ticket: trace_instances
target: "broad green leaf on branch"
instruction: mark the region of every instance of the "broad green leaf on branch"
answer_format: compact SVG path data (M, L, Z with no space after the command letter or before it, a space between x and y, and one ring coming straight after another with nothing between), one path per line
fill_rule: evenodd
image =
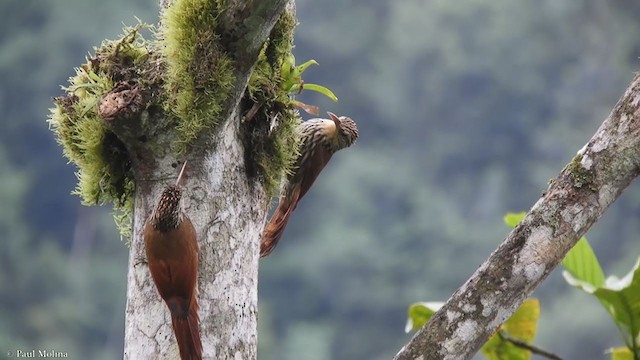
M538 299L532 298L526 300L516 311L497 331L519 340L531 344L535 338L540 311L540 304ZM482 354L488 359L493 360L500 360L504 359L515 360L526 360L531 359L531 351L518 347L504 338L497 332L485 343L481 349Z
M407 322L405 328L406 333L420 329L423 325L427 323L434 313L441 308L444 304L444 302L419 302L411 305L408 310L408 317Z
M518 213L508 213L504 216L503 220L507 226L508 225L511 228L515 228L518 223L525 217L526 213L527 212L522 212Z
M570 273L574 278L588 283L595 287L598 287L603 285L605 281L605 276L597 258L586 238L582 237L563 259L562 264L566 271Z
M633 353L626 347L619 347L617 348L613 348L608 351L611 355L611 359L614 360L634 360Z
M571 285L581 289L588 293L593 295L598 299L613 318L620 331L623 336L625 343L632 351L638 354L640 350L636 340L640 332L640 259L638 259L632 269L628 274L621 278L614 276L608 277L601 286L595 286L591 283L587 281L579 279L568 271L563 271L563 276L567 282Z

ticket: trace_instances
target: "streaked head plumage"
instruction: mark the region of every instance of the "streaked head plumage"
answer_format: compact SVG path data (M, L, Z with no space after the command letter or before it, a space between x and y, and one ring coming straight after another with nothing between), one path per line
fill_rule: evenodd
M169 185L164 189L159 198L156 206L152 215L154 225L159 231L166 232L177 228L182 220L182 208L181 199L182 193L181 189L185 180L185 176L186 161L185 161L178 176L175 185Z
M338 116L331 112L326 113L329 115L331 120L335 122L338 133L337 139L338 141L338 149L349 147L355 143L359 135L357 126L355 122L350 117L344 116Z

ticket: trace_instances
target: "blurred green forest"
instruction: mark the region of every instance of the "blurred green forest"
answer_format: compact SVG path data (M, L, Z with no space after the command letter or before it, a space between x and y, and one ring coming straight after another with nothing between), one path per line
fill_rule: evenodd
M407 307L415 301L444 300L461 285L509 232L501 218L506 212L528 210L559 171L590 138L640 68L640 1L554 0L525 1L487 0L322 1L300 0L296 3L299 20L295 53L300 62L314 57L321 65L305 72L305 81L327 85L341 100L336 104L314 93L302 93L300 100L356 119L362 135L355 146L338 154L298 208L279 248L260 264L259 358L263 360L331 359L390 359L409 338L403 331ZM65 350L74 359L116 359L122 357L127 260L127 247L120 241L109 208L85 208L70 193L75 187L74 168L66 163L45 122L51 101L88 52L105 38L116 38L124 24L135 24L134 15L149 23L157 20L156 0L58 0L1 0L0 5L0 199L0 325L0 354L19 349ZM533 294L541 300L542 310L537 344L569 359L604 359L606 348L620 345L613 323L595 300L566 285L557 271ZM623 274L640 254L640 188L634 184L587 235L607 273Z

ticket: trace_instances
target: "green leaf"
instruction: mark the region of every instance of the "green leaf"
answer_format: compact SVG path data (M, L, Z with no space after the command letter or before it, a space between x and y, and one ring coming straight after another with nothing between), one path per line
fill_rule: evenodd
M336 96L329 88L316 84L305 84L301 76L304 71L311 65L319 65L316 61L312 59L307 61L299 66L295 66L295 59L292 55L287 61L284 61L281 70L281 75L282 81L280 87L289 94L300 92L305 89L321 93L336 102L338 101Z
M294 93L296 88L294 87L298 86L301 81L302 81L300 77L291 77L282 84L282 90L289 94Z
M294 91L288 86L290 83L291 85L302 82L301 76L304 71L310 66L314 64L319 65L316 61L312 59L296 67L292 68L291 72L287 78L286 85L283 89L289 89L289 93L290 92Z
M508 336L525 342L531 344L535 338L540 311L540 304L538 299L531 298L526 300L516 311L498 330L508 335ZM481 349L482 354L488 359L493 360L500 360L504 359L515 360L529 360L531 357L531 352L525 349L519 348L496 333L485 343Z
M518 223L525 217L526 213L527 212L521 212L519 213L508 213L504 216L503 220L505 224L512 228L515 228Z
M316 61L312 59L296 67L291 68L291 71L286 75L288 76L283 76L284 82L281 88L290 93L294 92L299 89L300 83L302 83L301 75L309 66L314 65L319 65ZM295 58L292 59L295 61Z
M604 273L593 250L585 237L582 237L563 259L562 264L566 270L575 278L588 283L596 287L602 286L605 281Z
M302 74L309 66L314 65L320 65L313 59L312 59L302 64L297 67L297 74L298 76Z
M406 333L420 329L423 325L427 323L434 313L443 306L444 302L419 302L411 305L408 310L408 319L405 328Z
M602 286L595 286L591 283L573 276L569 271L564 271L563 276L568 283L593 295L598 299L613 318L620 331L624 338L626 344L632 351L639 352L639 350L635 340L638 336L640 332L640 260L639 258L630 272L622 278L611 276L607 278Z
M300 90L301 88L304 90L309 90L318 92L328 97L334 101L335 102L339 101L338 100L334 93L332 91L325 87L317 84L313 84L305 83L304 84L298 83L299 84L295 84L290 88L289 92L294 92Z
M538 299L534 298L529 298L523 302L523 303L509 319L502 326L510 335L531 344L535 338L537 329L537 324L540 314L540 303Z
M291 75L290 75L293 70L295 67L295 58L292 53L287 59L283 61L281 69L281 75L282 79L289 80Z
M608 352L611 353L611 359L614 360L634 360L633 354L631 350L629 348L625 347L617 347L619 348L614 348L609 350Z
M281 69L281 75L282 79L289 79L290 77L291 72L295 65L293 64L288 63L287 61L283 61Z

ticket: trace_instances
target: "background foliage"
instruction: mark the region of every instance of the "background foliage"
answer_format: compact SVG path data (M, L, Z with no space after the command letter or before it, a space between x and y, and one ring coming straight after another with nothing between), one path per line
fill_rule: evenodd
M446 299L476 268L507 234L501 216L508 211L529 209L553 177L595 131L638 70L640 51L640 5L632 0L605 3L597 0L548 0L520 2L501 0L312 1L299 0L295 55L300 59L316 59L321 65L305 73L305 81L327 85L341 100L336 104L313 91L301 94L300 100L356 119L362 135L354 147L338 154L299 207L277 251L261 263L260 294L260 360L311 359L389 359L409 337L403 331L407 306L423 299ZM3 0L0 4L0 200L0 237L0 351L40 348L68 351L72 358L113 359L122 357L127 249L120 241L108 209L85 208L70 194L75 185L74 168L66 163L45 122L52 98L92 47L121 33L122 23L156 22L156 0L67 0L61 1ZM617 342L616 329L594 300L565 285L558 271L533 295L541 300L541 315L536 343L567 358L592 358ZM640 253L639 230L640 188L632 186L588 235L606 273L624 274Z

